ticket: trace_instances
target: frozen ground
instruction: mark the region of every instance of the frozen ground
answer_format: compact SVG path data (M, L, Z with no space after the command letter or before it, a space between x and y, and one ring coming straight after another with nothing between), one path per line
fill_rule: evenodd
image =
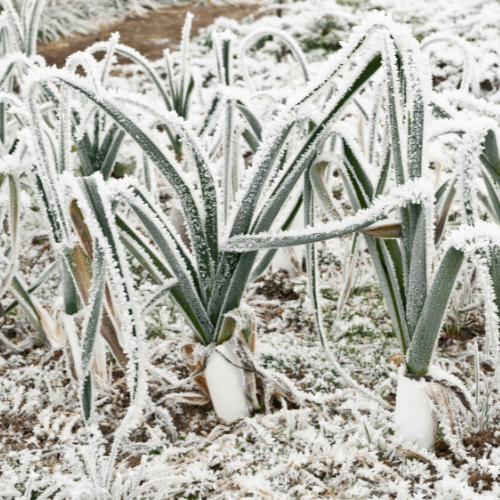
M396 392L397 367L388 360L399 351L366 249L361 247L354 273L354 283L340 317L336 314L340 292L347 278L345 261L350 239L328 241L321 250L322 307L331 345L344 367L362 384L385 398L387 409L347 388L329 364L316 336L304 273L293 277L278 269L279 263L262 278L248 287L245 299L255 310L259 319L257 361L273 376L286 375L297 387L302 405L288 404L277 395L271 400L272 410L266 414L263 409L244 420L228 426L219 421L210 406L196 406L183 402L181 392L168 389L188 375L178 349L187 333L183 321L168 300L155 308L147 319L150 365L148 390L155 405L147 409L141 426L128 435L116 435L129 403L125 375L108 354L108 371L96 396L100 429L83 428L80 404L62 351L48 352L36 347L0 357L0 496L7 498L136 498L231 499L235 498L306 499L497 499L500 494L500 432L499 397L494 386L495 372L488 360L481 358L479 382L473 370L475 341L481 350L485 326L480 307L467 312L459 311L481 301L481 289L459 285L438 344L436 364L460 378L475 397L484 421L479 426L463 421L461 435L448 436L445 429L438 429L439 439L431 451L404 448L394 437L393 408ZM434 33L453 35L469 42L466 53L457 43L439 42L428 49L434 88L438 91L452 90L461 84L465 59L471 68L475 93L495 103L500 86L499 63L500 3L493 1L312 1L283 4L283 17L259 14L242 23L220 18L191 43L191 61L196 70L198 86L191 112L193 127L202 122L200 99L209 100L217 71L211 53L210 31L230 29L239 40L255 28L280 28L294 36L307 55L311 76L318 75L352 30L374 7L390 12L398 22L410 24L419 41ZM248 69L256 88L280 97L303 84L296 64L280 43L269 41L249 58ZM27 188L22 201L26 212L21 270L28 285L54 260L34 198ZM155 92L152 86L134 65L115 66L111 84L117 88ZM4 334L20 346L32 333L21 315L8 317L2 327ZM433 154L442 164L441 176L450 175L457 145L451 140L436 143ZM114 443L119 441L118 456L109 484L100 489L98 477L106 468ZM42 303L50 309L59 284L53 277L36 293ZM136 268L136 285L145 303L153 286ZM136 149L126 141L119 160L124 164L136 163ZM348 213L349 209L339 181L331 186ZM166 211L172 208L168 195L162 197ZM345 120L356 131L357 122Z

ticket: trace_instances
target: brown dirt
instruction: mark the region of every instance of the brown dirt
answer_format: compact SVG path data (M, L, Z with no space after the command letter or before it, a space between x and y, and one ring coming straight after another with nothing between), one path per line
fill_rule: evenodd
M267 274L256 279L254 283L259 283L259 287L256 289L256 293L263 296L269 300L295 300L299 299L299 295L294 290L293 283L290 282L288 270L282 269L275 273Z
M194 7L193 3L157 10L145 16L126 19L111 25L103 27L99 30L87 35L77 35L73 38L64 38L52 43L38 45L38 53L46 59L48 65L55 65L60 68L64 66L66 58L72 53L84 50L96 42L106 40L115 32L119 32L121 43L133 47L150 60L155 60L161 58L165 48L177 49L181 39L182 28L187 12L191 11L194 16L191 36L196 36L200 28L205 27L213 23L220 16L240 20L257 10L259 6L244 4L237 6L226 6L222 7L208 6L202 6Z
M438 348L447 349L457 344L464 347L468 342L472 341L477 337L483 337L485 334L485 326L484 319L474 313L469 313L466 318L457 325L455 319L452 317L448 317L438 342Z

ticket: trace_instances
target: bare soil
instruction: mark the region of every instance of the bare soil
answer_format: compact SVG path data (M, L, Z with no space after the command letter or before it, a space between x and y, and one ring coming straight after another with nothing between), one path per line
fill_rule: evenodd
M253 4L246 4L220 7L212 6L194 6L194 2L153 11L149 14L141 17L129 18L111 25L105 26L95 32L85 35L76 34L71 38L63 38L55 42L38 45L38 53L46 59L48 65L55 65L60 68L64 66L66 58L72 53L84 50L96 42L106 40L115 32L119 32L121 43L133 47L149 60L155 60L161 58L165 48L177 49L181 40L182 28L187 12L191 12L194 16L191 33L192 36L196 36L200 28L208 26L221 16L239 20L255 12L260 6Z

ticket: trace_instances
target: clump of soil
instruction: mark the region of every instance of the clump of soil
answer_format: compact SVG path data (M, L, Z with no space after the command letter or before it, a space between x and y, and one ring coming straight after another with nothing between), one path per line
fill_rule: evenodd
M258 295L264 296L267 300L279 300L281 301L296 300L300 298L299 294L294 289L293 283L290 282L288 270L282 269L275 273L270 273L256 279L255 282L261 284L255 291Z
M478 337L484 337L485 333L485 323L483 318L474 313L469 313L463 322L457 323L456 319L450 316L443 327L443 331L438 341L438 347L444 349L450 348L454 345L463 345L473 340Z
M500 447L500 429L497 427L491 427L468 434L462 441L468 456L476 460L489 458L492 449ZM492 491L492 486L495 481L492 475L488 474L483 471L476 470L471 472L468 479L468 485L474 488L474 492ZM434 447L436 457L451 460L455 467L459 468L467 463L456 455L450 446L444 439L440 439Z
M500 430L496 427L490 427L486 429L482 429L475 433L468 436L463 440L464 445L468 451L468 454L473 457L478 459L483 458L488 458L492 449L500 447Z

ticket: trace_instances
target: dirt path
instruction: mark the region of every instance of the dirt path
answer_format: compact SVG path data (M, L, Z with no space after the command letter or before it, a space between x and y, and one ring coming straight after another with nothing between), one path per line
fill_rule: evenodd
M217 7L213 6L202 6L194 7L192 3L172 7L155 11L143 17L129 18L106 27L87 35L78 35L73 38L64 38L48 44L39 44L38 53L44 57L49 65L63 66L67 56L77 51L83 50L97 41L107 40L117 30L120 34L121 43L133 47L150 60L155 60L162 57L164 49L168 47L176 49L180 43L182 26L187 12L191 11L194 16L191 35L195 36L200 28L205 27L213 23L216 18L223 16L240 20L258 9L258 5L246 5Z

